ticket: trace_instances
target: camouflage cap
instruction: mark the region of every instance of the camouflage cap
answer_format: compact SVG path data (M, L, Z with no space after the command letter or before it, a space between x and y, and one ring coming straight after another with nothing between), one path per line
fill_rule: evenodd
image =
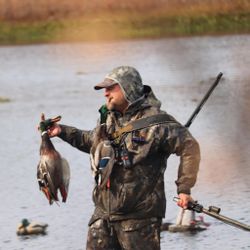
M143 96L143 91L144 87L143 86L141 77L139 73L135 68L128 66L121 66L116 68L115 68L107 75L106 75L105 79L102 83L98 84L94 87L97 90L111 86L118 83L122 89L123 92L126 99L131 103L135 102L138 99Z
M117 84L117 82L115 82L115 81L108 78L105 78L104 81L98 84L93 88L96 90L100 90L100 89L109 87L115 84Z

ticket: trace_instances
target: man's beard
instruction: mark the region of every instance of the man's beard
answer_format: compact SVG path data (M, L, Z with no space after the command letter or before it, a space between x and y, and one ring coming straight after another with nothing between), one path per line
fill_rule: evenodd
M114 110L115 105L111 102L107 101L106 103L107 109L111 111Z
M112 102L112 98L111 100L106 102L106 106L108 110L113 111L123 112L123 110L125 110L128 105L125 104L127 103L118 103Z

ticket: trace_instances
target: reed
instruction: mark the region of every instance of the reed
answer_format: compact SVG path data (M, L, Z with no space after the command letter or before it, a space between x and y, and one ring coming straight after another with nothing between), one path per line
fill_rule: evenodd
M0 44L38 43L76 41L83 41L143 38L149 38L173 36L181 36L215 34L249 33L250 29L250 0L182 0L146 0L142 1L134 0L121 1L107 0L95 0L89 1L81 0L60 0L39 0L35 1L29 0L0 0Z

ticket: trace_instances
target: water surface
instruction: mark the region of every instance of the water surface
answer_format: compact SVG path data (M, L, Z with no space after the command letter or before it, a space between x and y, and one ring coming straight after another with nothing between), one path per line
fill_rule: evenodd
M193 196L205 206L214 205L221 207L223 214L250 225L250 153L250 97L250 35L234 36L182 38L101 43L90 43L4 47L0 47L0 96L10 98L12 102L0 103L0 134L1 142L0 153L1 213L0 249L6 250L35 249L45 249L71 250L85 249L87 224L93 210L91 193L94 183L91 175L88 156L66 144L57 138L53 139L55 146L70 163L72 175L68 202L64 204L50 206L38 188L36 180L36 166L39 160L39 151L40 136L36 129L42 111L49 117L61 114L63 124L73 125L79 128L91 129L95 126L98 115L97 110L104 100L102 91L93 91L93 85L103 80L104 76L113 68L120 65L130 65L136 67L141 73L144 83L151 85L156 95L162 102L162 107L184 124L191 114L220 71L224 74L222 80L190 128L191 132L200 143L202 158L197 184L193 190ZM206 231L195 234L187 234L162 232L162 249L250 249L249 233L226 225L207 216L203 218L212 224ZM165 176L168 203L165 221L175 222L178 209L172 200L176 193L175 181L178 167L178 157L171 156ZM20 238L15 235L16 226L22 218L49 223L48 234L44 236Z

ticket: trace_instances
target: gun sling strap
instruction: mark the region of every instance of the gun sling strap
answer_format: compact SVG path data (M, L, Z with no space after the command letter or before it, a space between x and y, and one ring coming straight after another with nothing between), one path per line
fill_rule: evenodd
M125 126L116 131L112 134L112 139L117 142L121 136L131 132L145 128L156 125L160 125L158 124L173 122L173 118L167 114L156 114L158 115L154 115L136 120L131 122Z

